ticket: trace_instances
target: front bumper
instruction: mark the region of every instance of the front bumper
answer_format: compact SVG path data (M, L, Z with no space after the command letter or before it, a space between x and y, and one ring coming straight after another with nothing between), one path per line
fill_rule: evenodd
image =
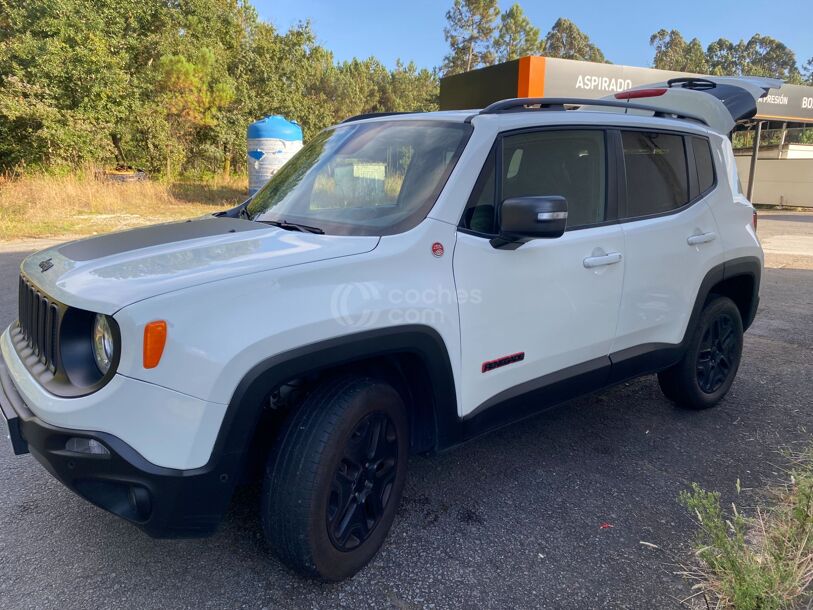
M234 460L213 458L207 466L191 470L178 470L154 465L120 439L108 433L69 429L53 426L36 417L27 406L15 387L5 363L0 355L0 409L7 426L14 454L31 453L50 473L67 487L88 501L133 523L151 536L160 538L201 537L214 533L228 506L236 481ZM71 438L94 439L105 447L110 455L94 455L66 450L66 442Z

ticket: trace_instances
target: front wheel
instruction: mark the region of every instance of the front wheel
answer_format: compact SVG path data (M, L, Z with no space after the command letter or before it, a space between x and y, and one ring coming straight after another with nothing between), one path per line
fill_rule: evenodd
M725 395L732 385L740 363L743 344L743 327L739 310L733 301L727 297L717 296L704 307L695 331L690 339L683 357L677 364L658 374L659 384L664 394L681 407L698 410L715 406Z
M399 394L387 383L364 377L349 376L324 382L312 392L286 426L268 462L263 489L261 515L264 532L270 545L285 564L304 575L335 581L350 577L370 561L379 550L393 521L405 480L408 445L408 425L404 404Z

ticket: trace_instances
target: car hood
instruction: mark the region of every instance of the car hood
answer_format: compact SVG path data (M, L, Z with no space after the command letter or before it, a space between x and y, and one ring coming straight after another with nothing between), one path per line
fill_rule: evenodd
M22 262L22 272L43 293L68 305L96 312L110 314L131 303L161 294L224 278L368 252L376 247L380 238L373 236L332 236L290 231L242 219L205 217L201 219L152 226L66 243L31 255Z

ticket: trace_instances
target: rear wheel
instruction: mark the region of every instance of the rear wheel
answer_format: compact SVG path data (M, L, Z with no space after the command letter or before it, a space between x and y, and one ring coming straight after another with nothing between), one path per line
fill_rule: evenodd
M350 577L370 561L380 548L393 521L405 480L408 445L408 425L403 402L399 394L387 383L369 378L349 376L325 382L315 389L288 423L269 459L262 496L262 523L268 542L283 562L302 574L332 581Z
M732 300L726 297L718 296L708 303L701 313L699 322L687 346L686 352L680 362L658 374L659 384L664 394L679 406L691 409L705 409L716 405L726 394L734 381L740 362L743 343L743 328L739 310Z

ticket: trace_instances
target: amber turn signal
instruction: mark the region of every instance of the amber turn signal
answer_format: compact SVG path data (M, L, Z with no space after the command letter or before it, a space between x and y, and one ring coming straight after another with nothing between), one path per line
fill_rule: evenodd
M166 341L167 335L167 321L159 320L150 322L146 324L144 330L143 353L143 365L145 369L155 368L160 362Z

